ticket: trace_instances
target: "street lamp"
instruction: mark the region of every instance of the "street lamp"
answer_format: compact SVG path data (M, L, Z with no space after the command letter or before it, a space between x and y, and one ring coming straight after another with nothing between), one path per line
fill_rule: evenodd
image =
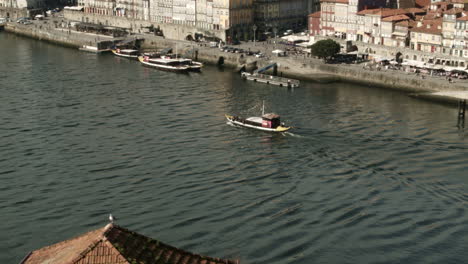
M277 35L277 30L278 32L277 27L274 27L273 30L275 39L274 46L276 50Z
M254 44L253 44L255 47L256 35L257 25L256 27L255 23L252 27L254 34Z

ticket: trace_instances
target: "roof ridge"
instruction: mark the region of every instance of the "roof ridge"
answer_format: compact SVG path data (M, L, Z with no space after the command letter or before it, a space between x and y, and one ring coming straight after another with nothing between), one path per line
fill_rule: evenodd
M139 233L117 225L113 225L113 229L114 228L123 232L127 232L133 235L139 236L143 238L147 241L149 241L147 240L158 242L159 246L164 247L167 249L173 250L189 255L203 259L211 261L216 261L218 262L223 260L227 263L239 263L239 260L225 259L214 257L206 256L187 251L183 249L167 244L161 241L144 235ZM110 229L105 233L106 235L109 233ZM112 244L113 243L109 241L109 243L111 243ZM126 259L128 258L123 257Z
M127 258L124 257L119 250L116 249L114 245L110 242L109 242L107 238L107 235L113 228L118 227L112 223L109 223L109 224L105 226L103 231L102 234L100 234L98 239L89 245L83 252L79 253L77 257L70 262L70 264L74 264L79 262L82 259L86 257L88 253L95 249L99 244L103 243L110 247L112 251L116 252L116 253L128 262Z
M85 233L72 238L67 240L61 241L51 245L47 246L31 251L31 254L36 251L39 250L45 250L60 246L61 245L65 244L83 237L89 234L97 231L101 229L96 229L98 230L92 230Z

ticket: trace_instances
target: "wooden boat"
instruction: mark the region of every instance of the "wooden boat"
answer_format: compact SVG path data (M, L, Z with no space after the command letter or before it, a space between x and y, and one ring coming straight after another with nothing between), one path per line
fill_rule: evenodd
M227 120L231 123L235 125L250 128L271 132L285 132L291 129L291 127L285 126L280 121L280 116L272 113L268 113L270 114L265 114L260 117L250 117L245 119L237 116L225 115Z
M264 106L263 104L262 111L262 117L255 117L243 118L236 116L229 115L225 115L226 119L232 124L239 126L256 129L264 131L273 132L286 132L292 128L284 125L280 120L280 116L276 114L272 113L264 114Z
M139 56L138 59L143 65L161 70L177 72L186 72L190 70L190 66L186 64L181 63L180 59L173 59L169 57L165 56L162 56L158 58L152 58L148 56Z
M138 50L130 49L120 49L119 48L111 50L114 55L127 58L134 59L136 60L138 58L139 52Z
M200 71L203 66L203 65L201 62L197 62L190 59L182 58L178 59L180 60L182 64L187 65L189 66L189 70L192 71Z

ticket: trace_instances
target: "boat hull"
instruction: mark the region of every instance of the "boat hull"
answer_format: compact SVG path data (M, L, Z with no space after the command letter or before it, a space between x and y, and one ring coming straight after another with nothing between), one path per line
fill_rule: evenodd
M252 74L244 72L243 72L241 76L245 79L251 81L264 83L268 84L275 85L282 87L295 88L299 87L299 82L300 81L291 79L274 76L263 74Z
M113 54L117 56L126 58L134 60L138 60L138 55L131 55L118 53L116 50L111 50Z
M143 57L139 56L138 59L143 65L144 66L158 69L159 70L174 72L179 72L183 73L188 71L190 69L189 66L180 66L176 67L158 64L152 63L148 61L145 61Z
M255 129L268 132L274 132L278 133L285 132L291 129L291 127L278 126L277 128L270 128L262 127L261 124L257 126L258 125L254 125L246 123L244 119L235 120L237 119L233 116L227 115L225 115L227 120L231 123L238 126Z

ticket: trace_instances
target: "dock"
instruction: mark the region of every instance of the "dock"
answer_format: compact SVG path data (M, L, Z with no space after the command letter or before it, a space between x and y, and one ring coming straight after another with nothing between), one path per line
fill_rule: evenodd
M299 87L300 83L300 81L294 79L281 77L265 74L254 73L252 74L245 72L244 71L241 75L244 79L256 82L258 82L275 85L282 87L294 88Z

